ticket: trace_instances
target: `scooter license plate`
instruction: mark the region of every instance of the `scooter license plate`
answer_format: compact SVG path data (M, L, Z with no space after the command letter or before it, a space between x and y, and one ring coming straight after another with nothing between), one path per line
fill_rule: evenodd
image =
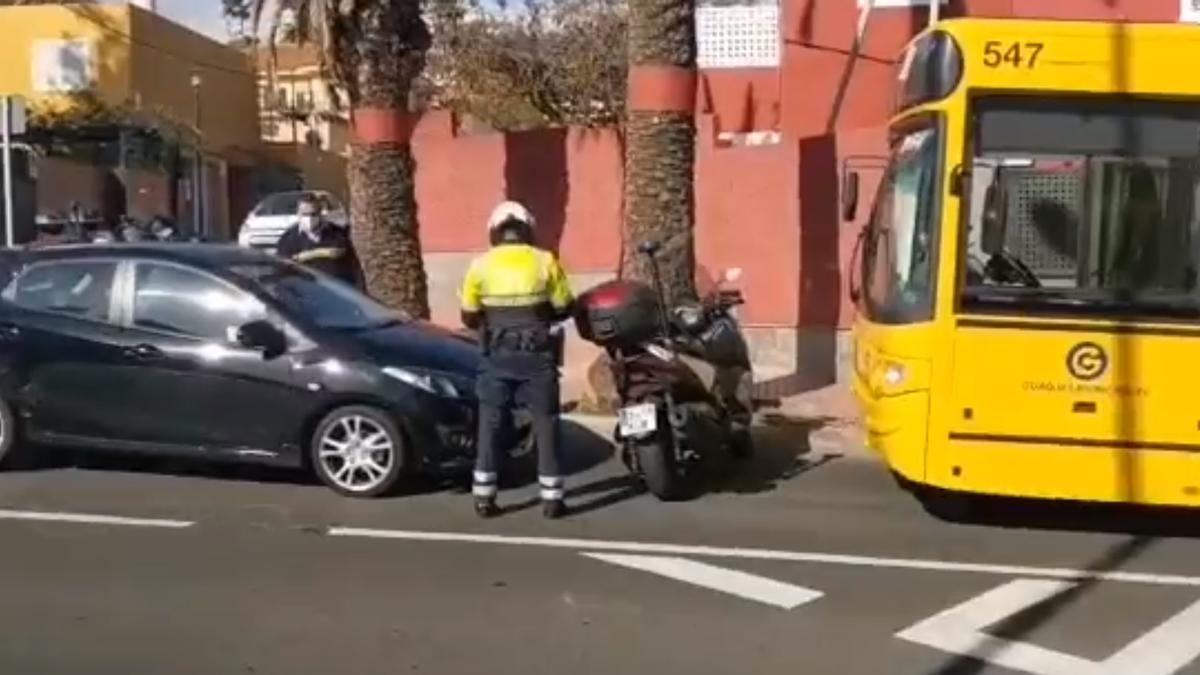
M638 436L657 431L657 406L651 402L622 408L619 412L619 429L622 437Z

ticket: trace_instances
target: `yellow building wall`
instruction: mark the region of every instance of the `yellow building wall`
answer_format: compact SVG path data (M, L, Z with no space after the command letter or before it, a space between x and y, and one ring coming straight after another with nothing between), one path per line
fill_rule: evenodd
M170 111L177 120L190 126L194 124L196 109L195 92L192 86L192 74L200 75L200 126L206 151L220 154L237 163L245 163L246 158L229 155L232 150L251 151L260 145L257 78L249 57L238 50L219 43L159 16L136 7L126 7L132 29L131 85L144 107Z
M130 97L129 58L128 42L117 37L130 34L130 13L126 7L85 5L58 6L52 5L31 5L0 8L0 26L4 27L0 45L0 91L24 96L33 101L59 100L70 97L42 94L34 84L34 55L37 42L45 40L85 40L90 44L94 67L93 92L106 102L119 103Z
M200 123L205 150L236 162L249 162L246 155L259 147L257 80L250 58L238 51L136 6L64 5L32 5L0 7L0 91L26 96L33 104L69 105L82 94L47 94L38 90L34 76L34 62L39 40L84 40L90 45L94 79L90 93L108 104L130 104L163 116L190 129L197 117L192 75L200 75Z

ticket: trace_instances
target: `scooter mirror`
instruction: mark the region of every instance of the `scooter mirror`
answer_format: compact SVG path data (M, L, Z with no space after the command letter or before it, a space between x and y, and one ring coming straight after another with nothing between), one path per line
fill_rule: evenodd
M741 277L743 272L742 268L729 268L724 271L723 276L724 281L731 284L737 282Z

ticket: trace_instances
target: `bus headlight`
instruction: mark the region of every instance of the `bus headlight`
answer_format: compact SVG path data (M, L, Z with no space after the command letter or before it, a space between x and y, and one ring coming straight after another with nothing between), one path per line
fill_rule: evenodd
M883 383L889 387L897 387L903 384L906 378L906 372L904 366L900 364L892 363L886 366L883 372Z

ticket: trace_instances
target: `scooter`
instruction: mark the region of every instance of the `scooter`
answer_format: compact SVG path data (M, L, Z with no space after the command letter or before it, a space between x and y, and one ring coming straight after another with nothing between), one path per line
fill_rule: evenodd
M685 498L695 493L702 468L724 452L741 459L753 453L750 431L752 371L748 348L733 309L745 302L739 291L718 289L699 302L684 302L668 308L657 258L658 244L648 243L638 249L649 258L654 288L638 282L620 280L603 283L580 296L576 323L581 337L605 348L621 405L614 435L627 468L659 499L667 501ZM737 270L726 274L729 283L737 279Z

